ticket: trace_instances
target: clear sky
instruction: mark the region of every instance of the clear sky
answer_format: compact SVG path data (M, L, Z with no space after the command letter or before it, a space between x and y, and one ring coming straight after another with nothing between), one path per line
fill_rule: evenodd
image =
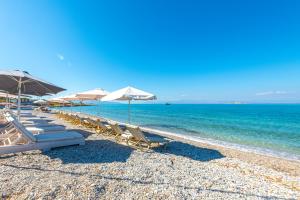
M111 91L130 85L156 94L161 101L196 102L221 102L236 101L259 102L300 102L300 1L296 0L278 1L274 0L264 1L197 0L193 1L159 0L147 0L143 1L119 0L95 1L43 0L29 1L1 0L0 5L0 69L21 69L46 80L68 89L67 94L100 87Z

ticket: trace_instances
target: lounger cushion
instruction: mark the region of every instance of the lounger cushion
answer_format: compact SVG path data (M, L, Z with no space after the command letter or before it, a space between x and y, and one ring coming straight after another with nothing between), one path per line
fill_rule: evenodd
M59 126L60 127L65 127L61 125L52 124L46 123L30 124L32 123L28 124L24 123L26 124L22 124L26 127L34 127L41 128L54 127L55 125L55 127Z
M42 121L44 120L40 121L22 121L21 119L21 123L25 125L30 124L50 124L46 121Z
M74 131L67 131L65 132L59 132L61 133L55 132L48 132L43 134L35 135L37 142L42 142L57 141L66 140L75 139L79 139L84 137L79 133Z
M48 127L26 127L27 130L34 133L38 133L50 131L61 131L66 129L62 126L50 126Z
M121 135L121 137L129 139L133 137L131 134L125 133Z

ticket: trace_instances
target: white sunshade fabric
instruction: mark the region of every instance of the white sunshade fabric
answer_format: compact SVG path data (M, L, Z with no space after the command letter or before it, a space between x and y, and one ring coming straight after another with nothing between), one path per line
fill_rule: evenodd
M18 97L18 95L10 94L2 92L0 92L0 97L4 98L17 99ZM22 94L21 98L30 98L27 96L23 96Z
M57 103L68 103L70 102L60 98L51 98L53 99L49 99L48 102Z
M80 98L75 95L77 94L71 94L73 95L69 95L61 97L59 98L67 101L76 101L89 100L85 98Z
M49 94L55 94L64 90L66 90L53 84L42 80L29 74L28 72L17 70L0 70L0 89L12 94L16 94L19 92L22 94L32 95L39 96L43 96Z
M37 100L32 103L36 104L46 104L48 102L45 100L39 99L41 100Z
M155 95L138 89L130 86L129 86L113 92L102 98L101 101L113 101L115 100L120 101L143 100L155 100L156 98L156 96Z
M78 93L77 92L76 97L81 98L87 99L90 100L98 100L104 97L109 94L109 92L104 90L105 89L92 89L94 90L89 90L84 92Z
M6 102L4 103L6 106L10 104L10 99L18 99L18 95L11 94L3 92L0 92L0 96L1 98L5 98L6 100ZM22 95L22 96L19 97L21 98L29 98L31 97L27 96Z
M18 93L18 119L20 119L21 105L21 94L33 95L38 96L42 96L50 94L58 94L56 93L66 90L53 84L42 80L29 74L29 73L25 71L15 70L0 70L0 90L3 90L9 93L14 94Z
M101 101L115 101L113 100L120 101L128 101L128 122L130 125L130 102L133 100L155 100L156 98L157 97L153 94L137 89L129 86L111 93L101 99Z

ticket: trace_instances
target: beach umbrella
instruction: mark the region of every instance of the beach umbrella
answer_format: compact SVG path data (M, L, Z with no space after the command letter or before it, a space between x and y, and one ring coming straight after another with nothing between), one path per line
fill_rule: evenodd
M58 103L63 104L68 103L70 102L60 98L52 98L47 100L49 101L47 102Z
M9 107L10 98L11 99L15 99L19 96L10 94L7 92L0 92L0 97L5 98L6 102L5 103L5 107Z
M6 100L6 107L9 107L10 99L18 99L18 95L10 94L7 92L0 92L0 97L5 98ZM30 98L29 96L23 95L22 94L21 99L24 98Z
M60 98L67 101L70 101L71 105L71 108L73 106L72 103L72 101L77 100L79 100L74 93L73 95L69 95L61 97Z
M71 94L73 95L69 95L61 97L60 98L64 100L71 101L80 101L81 102L85 100L91 100L89 98L85 97L78 97L77 94Z
M66 90L62 88L42 80L29 74L29 73L25 71L15 70L0 70L0 89L12 94L18 94L18 117L20 117L20 108L21 104L20 97L21 99L21 94L33 95L38 96L43 96L49 94L56 94L64 90Z
M48 101L41 99L39 100L33 101L34 104L44 105L48 103Z
M52 103L56 103L61 104L64 106L64 104L66 104L70 103L70 102L60 98L50 98L52 99L48 99L48 102Z
M128 123L130 123L130 107L131 101L136 100L144 100L142 101L151 100L155 100L156 98L157 97L153 94L137 89L133 87L128 86L128 87L123 88L113 92L102 98L101 101L128 101Z
M79 100L81 99L77 98L75 94L71 95L69 95L61 97L58 98L68 101L72 101Z
M19 96L14 94L10 94L7 92L0 92L0 97L4 98L17 99L18 97ZM29 96L25 95L21 95L21 98L32 98Z
M98 100L109 94L110 93L102 89L92 89L94 90L90 90L83 92L77 93L76 96L80 98L84 98L90 100Z
M89 100L89 99L81 97L77 97L76 94L71 94L73 95L69 95L61 97L59 98L67 101L70 101L71 105L72 106L73 106L72 101L80 101L82 105L82 101L85 100ZM81 111L81 108L80 109Z
M84 92L78 93L75 95L80 98L85 98L87 100L99 100L105 96L109 94L109 92L104 90L104 89L99 88L101 89L96 88L98 89L89 90ZM100 105L99 106L100 108ZM98 110L99 112L99 109Z
M89 98L79 97L75 94L71 94L73 95L62 96L64 97L58 97L61 99L69 101L78 101L89 100Z
M9 98L14 99L18 97L17 95L10 94L8 93L0 92L0 97L5 98Z

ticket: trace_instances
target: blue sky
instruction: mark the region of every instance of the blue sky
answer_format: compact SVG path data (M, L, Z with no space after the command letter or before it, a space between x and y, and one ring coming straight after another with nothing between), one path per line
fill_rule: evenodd
M287 1L207 1L163 1L159 0L131 1L69 1L65 0L39 1L8 1L0 1L0 68L29 70L30 73L68 89L67 94L100 87L111 91L130 85L156 94L161 101L191 102L226 102L235 101L258 102L300 102L300 2L291 0Z

